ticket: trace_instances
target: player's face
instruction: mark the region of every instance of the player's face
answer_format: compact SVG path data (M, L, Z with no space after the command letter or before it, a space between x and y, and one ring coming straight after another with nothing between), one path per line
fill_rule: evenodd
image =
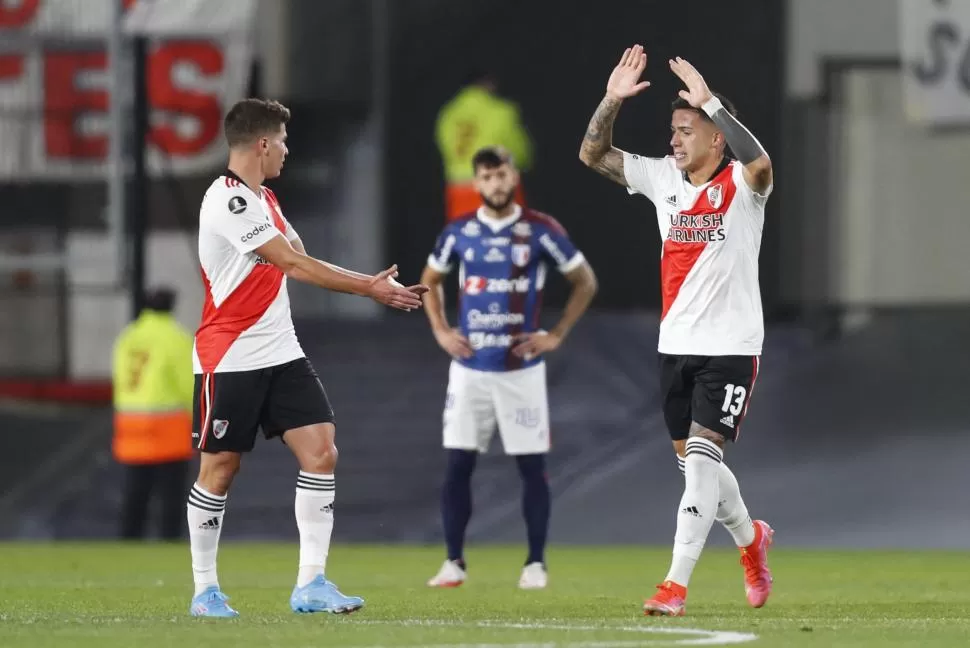
M285 125L281 125L279 131L271 136L261 137L258 143L260 152L263 172L266 178L274 178L280 175L288 150L286 144L287 134Z
M519 181L519 175L516 169L507 164L493 168L481 166L476 170L475 183L476 189L480 194L485 205L499 212L509 206L514 199L515 191Z
M692 172L706 165L713 156L719 155L719 143L720 134L714 124L702 118L699 113L693 110L678 109L673 112L671 122L671 130L672 134L670 143L677 168L682 171Z

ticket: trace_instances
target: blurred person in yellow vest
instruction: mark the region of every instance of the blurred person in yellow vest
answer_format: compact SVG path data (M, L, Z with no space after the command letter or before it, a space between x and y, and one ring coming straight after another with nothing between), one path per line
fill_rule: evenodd
M160 537L167 540L179 540L184 526L184 500L188 486L189 464L193 454L191 435L191 418L194 380L192 363L193 337L172 316L176 295L172 289L161 288L145 293L143 308L137 319L126 326L114 344L112 373L114 412L113 456L126 470L120 525L121 536L126 539L144 539L152 495L156 494L161 502Z
M445 200L447 221L451 221L478 209L481 204L481 196L475 188L472 159L476 152L487 146L499 146L508 151L519 171L528 171L533 163L532 142L522 122L517 104L497 95L497 84L493 75L477 68L468 76L466 85L439 111L436 127L436 141L443 163L446 187ZM520 181L515 199L518 204L525 207L525 197Z

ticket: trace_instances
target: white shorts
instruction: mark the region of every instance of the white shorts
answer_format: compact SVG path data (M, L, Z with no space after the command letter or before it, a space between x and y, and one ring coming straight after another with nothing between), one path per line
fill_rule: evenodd
M511 455L547 453L550 449L549 418L545 363L523 369L504 372L479 371L467 368L457 362L451 362L448 390L444 413L443 444L446 449L476 450L483 453L487 451L497 426L505 453Z

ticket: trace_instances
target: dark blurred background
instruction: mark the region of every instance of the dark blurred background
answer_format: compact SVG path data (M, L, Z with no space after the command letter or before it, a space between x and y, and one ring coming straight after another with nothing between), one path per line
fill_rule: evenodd
M492 73L501 97L517 106L534 155L523 181L529 205L556 216L595 267L602 287L592 310L548 365L553 423L553 542L668 542L672 530L670 505L682 485L661 421L655 372L660 244L652 205L587 170L576 157L586 126L624 47L640 42L647 50L649 90L623 106L613 135L617 147L659 157L669 149L669 105L679 88L665 61L679 54L694 63L712 87L729 96L774 160L776 189L768 205L761 259L762 292L768 329L761 379L742 442L728 451L752 512L769 520L790 545L966 547L970 516L937 493L958 491L967 482L961 459L970 449L961 402L970 361L970 264L964 250L970 229L962 192L970 155L970 3L871 0L514 2L510 0L231 0L188 9L176 0L23 0L0 4L0 461L0 535L12 538L113 537L117 524L121 470L111 456L110 360L113 340L136 311L143 286L172 285L179 291L177 318L193 331L203 300L194 239L199 200L226 158L218 121L234 100L251 95L278 98L293 109L286 171L272 186L312 255L369 273L398 262L404 279L416 279L445 220L444 173L434 134L439 112L478 69ZM422 314L389 314L368 301L290 284L298 331L336 406L341 453L338 540L437 541L441 421L448 361L435 345ZM295 537L290 500L296 468L284 447L263 442L232 492L226 537ZM518 479L497 442L477 473L473 540L519 540ZM552 281L546 303L552 320L566 292L562 281Z

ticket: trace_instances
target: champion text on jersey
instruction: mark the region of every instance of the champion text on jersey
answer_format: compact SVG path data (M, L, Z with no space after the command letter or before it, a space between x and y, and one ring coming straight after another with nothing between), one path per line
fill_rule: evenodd
M477 309L470 309L467 314L467 325L469 330L484 329L499 329L508 326L513 326L525 324L525 316L523 313L505 312L483 312Z

